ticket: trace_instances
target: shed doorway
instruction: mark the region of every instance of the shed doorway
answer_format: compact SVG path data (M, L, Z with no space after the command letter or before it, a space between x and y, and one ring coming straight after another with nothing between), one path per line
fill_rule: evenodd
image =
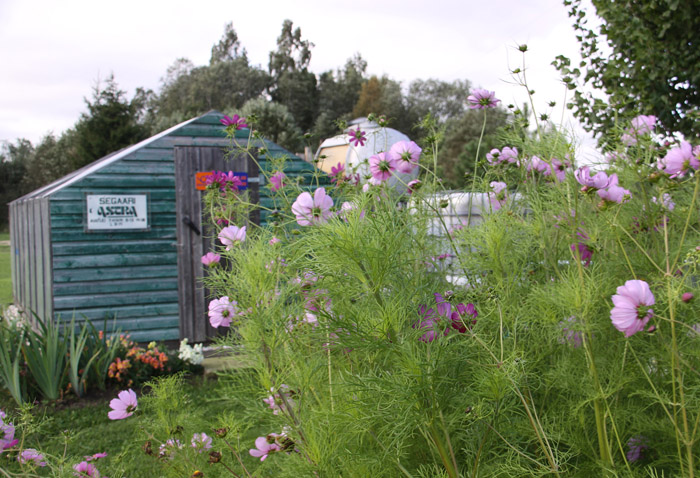
M243 173L248 175L248 190L250 201L256 204L259 200L258 165L247 155L226 159L223 148L207 146L184 146L174 148L175 177L176 187L176 223L178 254L178 282L180 333L181 338L186 338L191 342L204 342L213 338L220 332L209 324L207 313L209 301L214 298L201 282L207 273L201 262L201 257L212 249L216 242L215 228L203 216L203 196L205 192L196 188L197 173L216 171ZM260 223L256 212L251 214L249 221ZM221 331L226 334L227 329Z

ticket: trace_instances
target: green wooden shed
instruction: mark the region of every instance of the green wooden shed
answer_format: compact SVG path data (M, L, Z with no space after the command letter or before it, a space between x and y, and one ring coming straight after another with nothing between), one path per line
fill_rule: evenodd
M230 145L220 121L224 114L213 111L182 123L139 143L114 153L10 203L11 262L14 300L17 305L36 314L39 319L90 320L100 328L107 318L108 327L128 331L135 341L168 340L184 338L200 343L215 334L206 317L205 294L199 281L203 273L200 259L210 244L202 234L201 191L196 189L196 173L217 170L248 174L248 187L251 197L268 206L273 202L266 194L264 171L272 157L283 155L289 158L284 171L289 176L311 176L313 166L266 139L255 143L264 153L257 156L262 172L250 158L224 159L224 149ZM249 131L245 129L235 133L239 142L246 145ZM264 213L254 222L267 220Z

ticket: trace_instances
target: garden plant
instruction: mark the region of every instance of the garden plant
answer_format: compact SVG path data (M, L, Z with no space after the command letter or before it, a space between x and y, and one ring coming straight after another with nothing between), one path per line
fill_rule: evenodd
M215 294L208 305L211 326L231 329L221 344L243 348L251 363L245 371L230 372L219 393L230 402L222 416L209 417L208 427L186 420L186 400L176 377L154 381L151 394L140 398L127 383L111 404L110 419L142 423L143 451L161 464L163 476L389 477L638 476L697 476L700 425L700 307L697 300L700 259L700 147L682 138L655 136L655 116L641 115L621 123L615 148L607 151L607 168L579 165L570 138L547 121L538 120L533 132L512 127L503 131L506 149L477 152L472 176L466 178L469 206L461 224L448 223L445 212L452 206L437 177L440 133L427 117L428 143L398 142L366 159L366 176L343 165L334 166L330 185L322 183L322 172L306 183L285 168L284 158L275 159L263 172L276 201L274 208L252 203L238 187L233 173L213 174L205 201L218 246L201 259L207 268L206 287ZM233 117L223 123L231 139L230 155L265 155L251 119ZM40 452L20 447L7 432L8 451L33 470L42 469ZM477 89L465 100L486 117L499 103L494 92ZM405 194L386 186L386 179L420 167L420 178L405 185ZM16 346L9 345L2 371L8 388L14 387ZM262 228L246 220L252 208L260 208L268 224ZM100 476L87 460L74 467L77 476ZM351 148L366 141L363 131L352 130Z

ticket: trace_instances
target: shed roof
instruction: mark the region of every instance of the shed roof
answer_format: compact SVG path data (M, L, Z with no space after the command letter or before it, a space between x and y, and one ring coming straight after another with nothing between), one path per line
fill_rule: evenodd
M213 110L202 115L183 122L159 133L140 142L109 154L83 167L78 169L55 181L39 188L11 202L20 201L32 198L37 198L46 197L113 163L125 157L135 151L142 148L203 117L212 114L222 114Z

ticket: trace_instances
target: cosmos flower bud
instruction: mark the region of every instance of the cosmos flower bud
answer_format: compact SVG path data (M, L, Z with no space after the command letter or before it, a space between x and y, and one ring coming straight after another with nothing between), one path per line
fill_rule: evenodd
M694 297L695 296L691 293L687 292L682 295L682 301L686 303L690 302Z

